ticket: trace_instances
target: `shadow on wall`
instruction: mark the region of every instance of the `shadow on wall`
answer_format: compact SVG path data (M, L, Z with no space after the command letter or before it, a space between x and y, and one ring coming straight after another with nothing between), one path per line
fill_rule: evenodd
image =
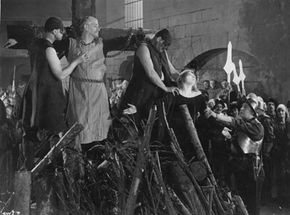
M290 77L289 73L290 63L289 59L290 53L290 0L284 0L275 1L271 0L254 0L256 1L246 0L240 14L239 24L241 28L247 29L249 46L252 53L258 58L265 69L264 74L264 84L269 92L270 96L274 97L283 102L286 102L290 97L290 93L287 89L290 83ZM281 91L281 85L284 90Z

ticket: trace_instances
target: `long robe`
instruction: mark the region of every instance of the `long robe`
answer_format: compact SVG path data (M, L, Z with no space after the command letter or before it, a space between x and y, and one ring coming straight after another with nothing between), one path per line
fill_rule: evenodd
M109 128L111 123L110 114L107 91L103 79L106 70L105 59L103 52L103 43L101 39L87 45L82 44L77 40L71 38L69 44L68 60L70 62L82 53L88 52L89 60L78 65L71 75L70 82L69 93L68 118L69 124L73 124L75 122L79 122L84 126L84 130L80 133L76 139L77 142L84 144L104 140L107 136Z

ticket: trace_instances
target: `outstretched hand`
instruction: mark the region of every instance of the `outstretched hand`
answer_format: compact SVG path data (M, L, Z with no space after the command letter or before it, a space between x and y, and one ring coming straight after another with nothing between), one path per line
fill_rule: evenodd
M9 38L6 43L5 43L3 47L5 48L9 48L17 44L18 43L15 39Z
M124 110L123 109L123 114L129 115L133 114L137 112L137 110L136 106L132 105L133 104L128 104L129 108L128 108Z

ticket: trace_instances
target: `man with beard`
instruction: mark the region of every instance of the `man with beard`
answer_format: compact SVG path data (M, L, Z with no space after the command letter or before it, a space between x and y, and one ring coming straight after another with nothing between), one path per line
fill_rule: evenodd
M88 16L83 19L80 25L81 36L77 39L69 38L68 55L68 60L69 62L81 53L88 52L88 61L77 66L70 77L68 116L69 125L78 122L84 126L84 130L80 133L76 139L76 143L81 143L84 152L88 151L91 148L97 143L106 139L111 122L107 91L104 82L104 77L106 70L105 59L103 49L103 40L99 36L100 27L98 21L95 17Z
M276 114L276 110L278 103L275 99L271 98L269 98L267 102L267 111L266 111L268 115L269 115L273 123L275 122L277 116Z
M134 116L138 125L142 120L147 119L150 109L155 102L169 92L169 93L178 94L178 89L174 81L178 76L178 71L173 66L169 60L166 50L171 45L171 34L167 29L163 29L158 32L155 35L152 39L148 39L141 43L136 52L134 58L134 63L133 74L121 104L121 110L128 108L129 103L133 105L137 108L137 112Z

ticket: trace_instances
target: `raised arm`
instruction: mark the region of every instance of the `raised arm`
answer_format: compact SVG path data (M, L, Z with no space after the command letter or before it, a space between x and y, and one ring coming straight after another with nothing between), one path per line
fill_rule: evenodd
M172 64L171 61L170 61L167 53L165 49L164 53L165 51L165 55L167 59L171 75L172 75L172 78L176 81L179 76L179 71L177 70L176 69Z
M87 53L84 54L80 56L73 61L66 67L63 69L62 70L61 63L58 57L55 49L51 47L48 47L46 50L46 57L47 59L52 72L59 80L63 80L64 79L72 73L76 66L82 62L87 60Z

